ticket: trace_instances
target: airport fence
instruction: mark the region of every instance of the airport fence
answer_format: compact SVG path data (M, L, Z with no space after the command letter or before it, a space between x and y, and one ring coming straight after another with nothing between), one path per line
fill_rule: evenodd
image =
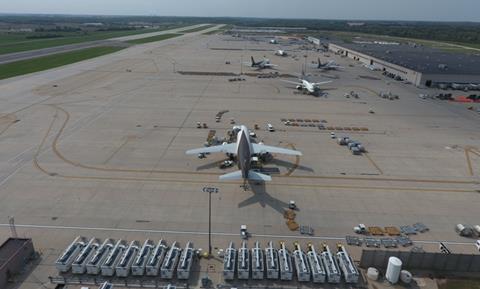
M420 270L450 273L464 272L465 273L475 273L480 272L480 255L460 254L449 254L433 252L421 252L399 251L373 250L363 250L360 262L360 267L363 268L373 267L377 268L386 269L389 257L393 256L399 258L402 262L402 268L409 270Z

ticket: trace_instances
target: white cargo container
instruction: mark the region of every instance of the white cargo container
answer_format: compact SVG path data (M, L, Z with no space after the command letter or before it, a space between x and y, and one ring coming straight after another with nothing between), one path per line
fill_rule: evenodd
M105 261L108 256L108 255L113 248L114 244L113 245L114 240L110 239L106 239L102 244L96 251L92 258L87 262L86 267L87 273L90 274L96 275L100 273L100 267Z
M134 261L137 254L140 249L140 243L137 241L132 241L129 246L125 251L122 257L116 267L116 273L118 277L128 277L129 274L131 269L131 266Z
M146 265L146 275L149 276L158 276L160 269L160 267L163 261L168 249L166 242L164 240L160 240L150 256Z
M154 243L151 240L147 239L144 243L141 249L137 255L132 265L131 270L133 276L143 276L145 273L146 264L151 253L154 247Z
M279 261L278 254L277 250L273 247L273 243L270 241L268 244L267 248L265 249L266 261L267 279L278 279L279 277Z
M75 274L84 274L86 271L86 264L88 263L95 253L96 249L100 246L100 242L97 238L92 238L75 259L72 264L72 273Z
M308 249L307 256L310 266L312 274L312 278L314 283L324 283L326 279L326 274L324 266L321 260L319 255L317 253L313 244L308 244Z
M101 265L101 275L104 276L113 276L115 273L115 268L127 247L127 245L126 241L122 240L118 240L114 247L111 251L104 264Z
M188 242L185 247L181 254L179 263L177 269L177 278L181 280L186 280L190 278L191 269L195 258L194 251L193 243L189 242Z
M223 274L224 280L233 280L234 278L236 259L236 250L233 243L234 242L230 242L229 246L225 251L223 266Z
M293 254L296 272L297 274L297 278L299 282L309 282L311 279L311 273L306 256L306 254L302 251L300 246L299 243L295 242L294 245L294 249Z
M55 263L57 270L64 273L69 271L73 262L77 256L87 244L87 239L84 237L78 236L63 252L60 257L59 257Z
M250 276L250 261L249 250L245 241L243 241L241 247L238 252L238 256L237 269L238 279L241 279L248 280Z
M325 266L327 278L328 283L340 283L341 280L341 276L338 265L328 246L329 245L323 244L323 250L321 254L321 259L323 263Z
M283 280L291 281L293 278L293 269L291 256L284 242L280 242L280 248L278 252L279 259L280 275L280 279Z
M343 245L338 245L338 249L337 256L339 267L343 273L344 278L346 283L357 283L359 278L359 272L350 256Z
M176 267L181 253L181 249L178 247L178 243L174 242L168 251L166 255L163 263L160 269L160 277L164 279L172 279Z
M264 279L264 263L263 252L258 241L257 241L252 249L252 279L256 280L260 280Z

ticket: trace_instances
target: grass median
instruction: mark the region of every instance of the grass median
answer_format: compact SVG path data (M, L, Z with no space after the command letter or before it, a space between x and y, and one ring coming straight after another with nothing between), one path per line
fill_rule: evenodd
M129 36L147 33L157 32L178 27L178 26L167 26L157 29L144 29L120 31L98 31L86 33L80 32L54 32L63 37L42 39L43 38L35 39L28 39L28 37L36 36L46 34L44 33L37 32L27 33L11 33L13 34L0 33L0 54L5 54L40 49L58 46L74 44L92 41L102 40L119 37Z
M96 47L68 52L55 54L31 59L18 61L0 65L0 79L4 79L12 77L54 68L84 60L112 53L124 49L121 47Z

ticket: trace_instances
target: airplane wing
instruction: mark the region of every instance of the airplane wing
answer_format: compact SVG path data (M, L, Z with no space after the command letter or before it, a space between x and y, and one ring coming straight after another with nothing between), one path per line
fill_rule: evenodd
M284 82L297 85L304 85L302 83L298 82L290 81L281 79L282 82Z
M300 156L303 154L299 151L277 147L270 146L252 143L253 152L256 154L265 153L275 153L279 154L292 155Z
M219 152L226 153L237 154L236 147L236 143L232 143L230 144L220 145L195 149L190 150L186 151L187 156L188 155L193 155L203 153L221 153Z
M319 86L325 84L331 83L333 81L326 81L322 82L315 83L312 85Z

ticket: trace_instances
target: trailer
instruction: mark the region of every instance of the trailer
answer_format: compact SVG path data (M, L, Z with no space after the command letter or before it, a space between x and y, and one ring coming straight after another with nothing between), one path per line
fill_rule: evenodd
M280 248L278 252L279 259L280 275L280 279L282 280L286 280L291 281L293 278L293 270L292 261L290 253L286 247L284 241L280 242Z
M342 272L345 279L346 283L357 283L359 278L359 272L350 256L343 245L339 244L338 246L337 244L338 253L337 251L337 256L339 267Z
M91 259L86 263L86 269L88 274L96 275L100 273L100 267L105 261L108 256L114 245L113 242L115 241L111 239L106 239L102 244L95 252L95 253Z
M119 277L128 277L129 273L130 273L131 267L139 250L140 250L140 243L137 241L131 241L130 245L128 247L125 251L122 257L116 267L116 275Z
M306 255L301 249L301 248L298 242L294 242L294 249L293 254L296 272L297 274L297 278L299 282L309 282L311 278L311 273L310 269Z
M263 253L262 249L261 249L258 241L257 241L252 249L252 279L257 280L263 280L264 278L264 262Z
M71 268L73 262L77 256L87 244L87 239L84 237L78 236L63 252L60 257L56 260L55 265L58 271L63 273L68 272Z
M123 253L127 247L127 245L126 241L122 240L118 240L114 247L105 261L105 263L101 265L101 275L104 276L113 276L115 273L115 268L119 261Z
M313 282L316 283L324 283L326 279L326 274L325 269L320 257L317 253L313 244L309 243L308 246L307 259L308 259L312 275Z
M172 279L181 251L181 250L178 246L178 242L174 242L170 248L167 253L160 269L160 277L164 279Z
M278 279L279 277L279 263L278 254L277 250L273 247L273 243L270 241L268 244L267 248L265 248L266 264L267 275L267 279Z
M154 247L154 243L151 240L147 239L144 243L140 251L136 257L131 267L132 276L143 276L145 273L146 264L151 253Z
M234 278L235 269L236 253L237 253L233 243L234 242L230 242L229 246L225 251L223 266L223 274L224 280L233 280Z
M149 276L158 276L160 268L165 256L168 249L168 247L165 241L164 240L160 240L150 256L146 265L146 275Z
M190 278L191 269L194 261L195 256L194 251L193 243L192 242L188 242L185 247L181 254L179 263L177 269L177 278L181 280L186 280Z
M329 248L327 244L323 244L323 250L321 254L321 260L322 260L326 270L327 279L328 283L339 283L341 278L341 275L339 270L338 265Z
M237 269L238 279L241 279L248 280L250 276L250 257L249 252L246 241L243 241L241 247L238 252L238 256Z
M96 249L100 246L100 242L97 238L92 238L75 259L72 264L72 273L75 274L84 274L86 270L86 265L88 261L92 258L95 253Z

